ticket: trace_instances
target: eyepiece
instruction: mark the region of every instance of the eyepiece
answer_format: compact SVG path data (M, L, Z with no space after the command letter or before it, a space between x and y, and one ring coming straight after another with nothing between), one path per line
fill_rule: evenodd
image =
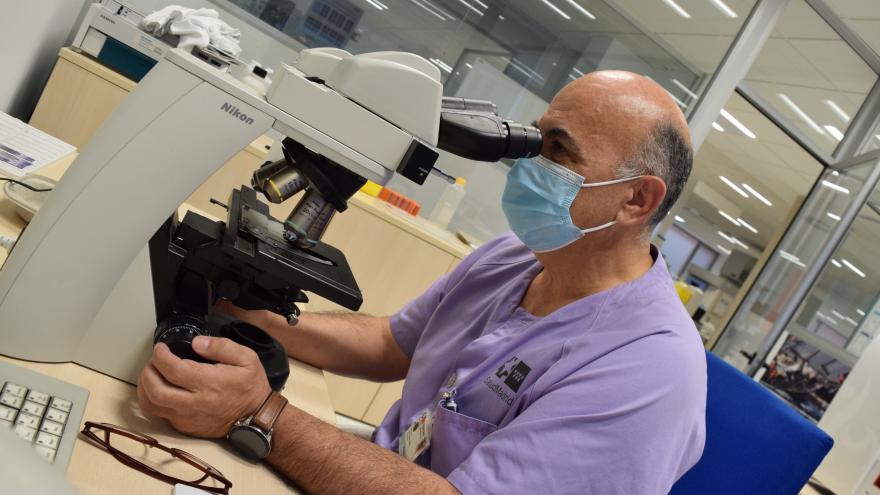
M535 156L540 153L543 141L540 130L535 127L501 119L498 115L494 104L489 101L447 97L443 99L438 144L439 148L462 157L480 161L494 162L504 158L518 158Z
M505 121L504 124L508 131L507 148L504 158L515 158L532 157L540 154L543 144L542 135L540 129L532 126L525 126L516 122L510 121Z

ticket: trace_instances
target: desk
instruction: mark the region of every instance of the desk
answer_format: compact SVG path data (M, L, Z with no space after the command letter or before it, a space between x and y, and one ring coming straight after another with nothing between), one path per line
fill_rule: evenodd
M236 455L225 442L187 438L173 431L164 421L143 416L138 407L135 386L73 363L39 363L22 361L0 356L4 360L82 387L90 391L90 397L86 408L85 419L98 422L109 422L151 435L167 445L183 449L212 464L233 482L232 493L279 494L297 492L266 466L250 464ZM166 494L171 492L170 486L126 467L98 448L78 438L66 477L85 495L98 494ZM290 359L291 373L283 394L294 405L328 423L335 424L335 416L322 370ZM0 188L0 235L17 236L25 226ZM38 173L58 180L75 158L74 154L45 167ZM0 248L0 265L5 261L6 251Z

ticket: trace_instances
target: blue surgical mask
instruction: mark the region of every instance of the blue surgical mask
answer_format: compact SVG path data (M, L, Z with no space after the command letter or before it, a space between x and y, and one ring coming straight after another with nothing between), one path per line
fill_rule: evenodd
M502 207L511 228L520 240L533 252L546 252L558 250L578 240L588 233L597 231L610 227L617 222L613 220L598 226L582 229L574 225L570 213L570 207L581 188L591 188L615 184L637 179L643 176L628 177L610 181L591 183L584 183L585 178L565 167L539 155L539 157L518 159L508 174L506 186L502 198Z

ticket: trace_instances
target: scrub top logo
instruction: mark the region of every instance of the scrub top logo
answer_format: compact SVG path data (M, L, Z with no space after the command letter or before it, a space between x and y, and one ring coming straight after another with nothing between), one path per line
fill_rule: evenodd
M496 377L504 380L503 382L509 389L515 393L517 392L531 370L528 365L514 356L501 365L495 373Z

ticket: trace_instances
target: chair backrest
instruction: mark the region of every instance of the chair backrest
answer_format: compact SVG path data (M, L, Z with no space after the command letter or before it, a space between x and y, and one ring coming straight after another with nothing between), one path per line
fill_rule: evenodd
M750 378L711 353L707 353L708 383L706 421L706 443L702 459L674 485L669 495L797 495L833 445L833 439L815 425L798 414L792 407Z

